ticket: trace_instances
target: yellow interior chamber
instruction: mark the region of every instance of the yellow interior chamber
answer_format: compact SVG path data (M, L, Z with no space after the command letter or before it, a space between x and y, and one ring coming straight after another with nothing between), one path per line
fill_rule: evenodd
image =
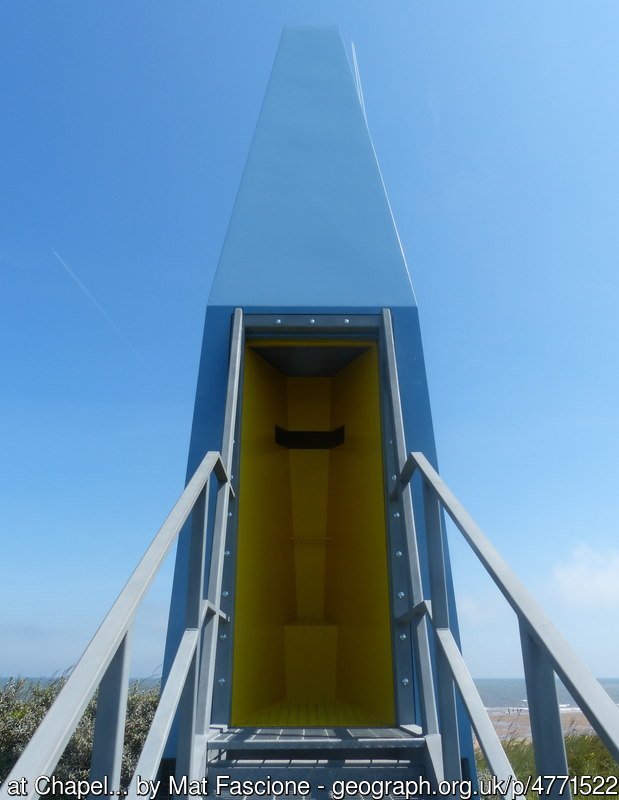
M279 342L250 342L246 348L243 379L232 695L232 724L241 726L394 725L394 701L377 351L373 342ZM306 438L312 446L288 446L276 443L275 428ZM332 432L343 427L343 443L321 447L313 432Z

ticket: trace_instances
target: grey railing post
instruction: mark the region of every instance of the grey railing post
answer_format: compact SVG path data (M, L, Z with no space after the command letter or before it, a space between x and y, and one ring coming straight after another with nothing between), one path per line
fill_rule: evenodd
M520 616L519 623L527 696L536 769L538 776L568 776L568 771L566 755L556 687L555 672L545 653L538 645L526 621ZM567 782L554 781L544 793L547 797L553 798L570 797L570 792ZM563 792L559 791L563 785Z
M197 701L198 711L196 730L198 734L206 733L210 724L211 716L217 642L219 627L219 614L214 614L206 623L203 634L204 641L201 652L199 681ZM213 544L208 592L208 600L218 608L221 588L226 529L230 496L230 488L228 484L222 484L218 491L214 525Z
M615 760L619 762L619 709L594 677L586 666L559 633L526 589L446 485L422 453L416 452L411 454L421 472L434 490L450 517L519 618L523 619L555 672L578 705Z
M229 483L222 483L218 488L213 529L213 542L207 593L207 599L216 609L221 609L222 580L227 528L231 495L232 469L237 411L239 397L241 369L244 342L243 311L237 307L234 314L232 330L222 448L222 462ZM199 655L200 663L197 703L196 734L206 734L211 723L216 654L219 631L220 616L217 614L206 621L203 633L202 647Z
M449 613L443 541L443 529L439 502L428 482L423 478L423 499L428 555L433 624L435 631L442 629L450 629ZM459 780L461 776L461 764L457 712L454 683L452 673L442 648L436 647L436 661L438 708L444 764L445 778L449 780Z
M429 626L424 614L414 621L413 628L415 634L413 644L414 662L418 672L421 720L425 733L435 737L439 732L437 711L430 651ZM383 309L382 319L391 409L395 438L397 471L401 472L406 463L407 457L403 416L400 398L400 394L393 328L389 309ZM412 601L414 605L421 603L424 598L417 539L410 486L406 488L402 493L402 507L408 556L409 579L412 593ZM443 776L443 765L437 762L432 764L439 779Z
M90 771L90 781L101 780L107 776L110 788L116 791L120 790L120 782L129 680L131 631L125 635L99 684Z
M189 563L185 620L185 629L197 629L201 628L202 608L204 597L204 583L210 478L193 508L191 519L191 533L189 551ZM196 722L196 706L199 674L198 669L200 648L199 643L195 650L179 703L179 722L176 767L177 777L192 775L193 744Z
M483 703L460 651L451 631L442 628L437 630L437 642L441 649L448 664L475 733L480 747L485 757L487 764L493 775L503 782L505 787L513 787L515 776L505 752ZM508 788L504 795L513 800L513 793Z
M191 517L191 529L185 617L185 628L198 628L201 619L202 603L204 596L204 584L206 545L206 540L210 479L209 478L193 509Z
M121 710L124 704L122 693L116 693L114 686L121 685L121 679L112 675L125 675L128 668L128 644L127 633L131 630L136 613L145 595L155 578L164 559L199 497L210 474L215 469L221 481L226 479L218 453L210 451L206 455L158 532L76 665L63 688L0 788L0 800L9 800L8 787L12 781L26 778L28 788L23 800L36 797L35 778L42 775L51 775L91 698L104 678L112 661L118 657L119 672L109 671L109 690L104 687L104 694L112 699L108 709L114 721L114 705ZM197 643L197 630L186 630L178 649L139 763L144 769L140 774L145 777L147 767L156 771L178 702L176 681L183 687ZM117 721L106 723L102 712L93 767L94 774L109 773L110 754L105 755L105 740L102 731L113 730L118 737L123 726L120 713L116 714ZM112 745L116 754L114 763L118 763L120 746L116 737Z

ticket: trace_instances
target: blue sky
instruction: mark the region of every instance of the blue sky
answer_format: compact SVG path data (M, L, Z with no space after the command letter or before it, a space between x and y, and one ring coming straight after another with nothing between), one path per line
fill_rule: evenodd
M0 299L0 528L3 578L0 584L0 674L50 674L73 664L183 486L203 317L208 291L283 24L337 24L357 48L369 124L419 302L441 472L598 676L619 676L619 501L618 426L619 106L619 5L615 2L456 0L265 2L186 0L174 3L155 0L24 2L0 5ZM454 538L453 554L467 661L478 677L520 674L516 626L509 611ZM168 569L152 593L142 618L133 674L157 671L166 622ZM54 252L106 312L97 308Z

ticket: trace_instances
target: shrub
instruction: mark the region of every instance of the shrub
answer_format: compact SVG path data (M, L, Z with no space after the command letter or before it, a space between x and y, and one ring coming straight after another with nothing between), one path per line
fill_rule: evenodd
M7 776L66 681L68 676L64 675L48 681L32 681L22 678L10 678L0 690L0 783ZM126 788L133 772L159 699L159 686L147 687L136 681L130 684L127 707L127 717L122 766L121 785ZM54 772L61 780L88 778L96 708L96 695L88 705Z

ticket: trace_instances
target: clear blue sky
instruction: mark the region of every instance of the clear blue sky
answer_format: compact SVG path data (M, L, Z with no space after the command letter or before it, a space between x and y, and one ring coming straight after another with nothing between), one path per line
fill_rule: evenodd
M619 460L619 317L616 311L619 282L619 3L521 0L292 1L152 0L47 3L24 0L0 6L0 509L0 674L46 675L73 664L182 488L203 319L208 292L282 24L340 24L346 42L356 42L369 123L418 297L441 468L447 481L599 676L619 676ZM477 677L519 675L516 623L460 546L453 547L466 657ZM156 587L144 613L133 673L143 675L158 669L167 613L164 580ZM53 249L97 302L98 308L53 253Z

